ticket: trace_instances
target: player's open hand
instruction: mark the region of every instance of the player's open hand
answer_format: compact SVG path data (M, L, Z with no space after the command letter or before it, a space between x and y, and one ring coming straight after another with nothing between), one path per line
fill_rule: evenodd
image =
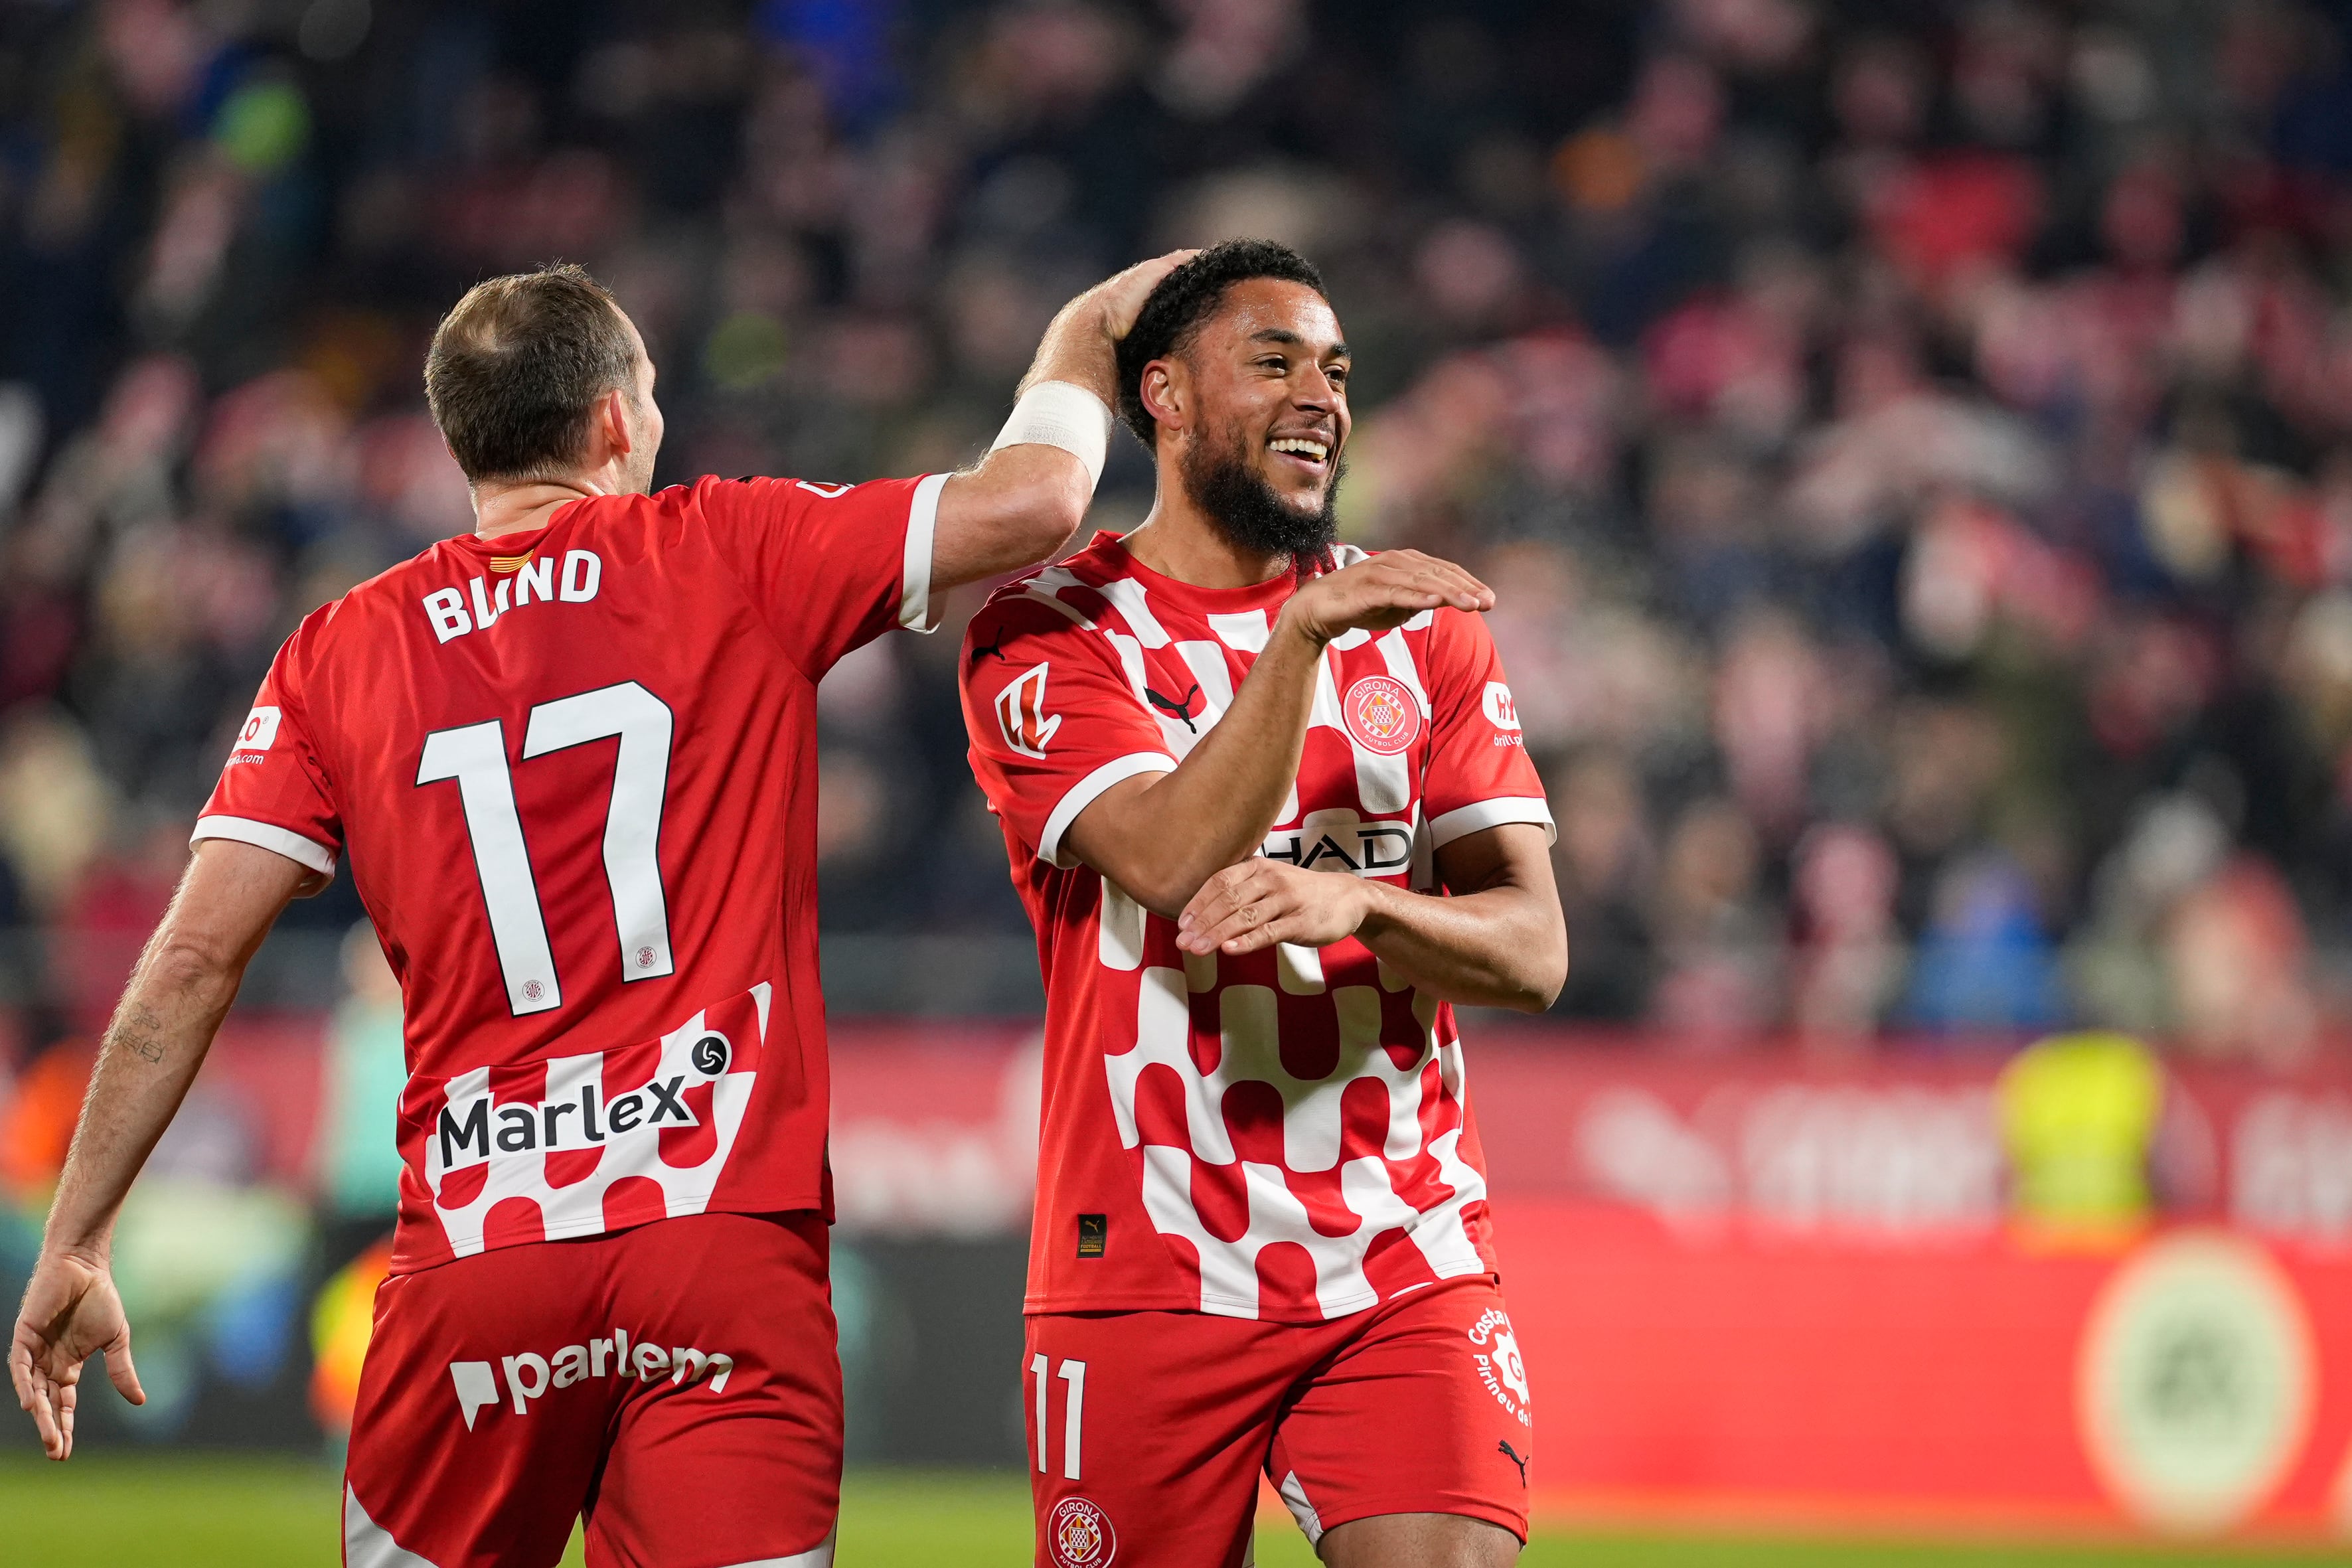
M1459 566L1411 549L1381 552L1344 569L1310 579L1286 604L1280 615L1319 646L1352 629L1384 630L1398 626L1422 612L1445 606L1474 613L1489 610L1496 601L1492 589Z
M1197 249L1179 249L1142 261L1097 284L1089 293L1100 309L1103 327L1113 342L1125 338L1150 293L1170 272L1199 253Z
M109 1270L103 1265L66 1254L45 1252L36 1266L14 1329L8 1361L11 1381L21 1407L32 1415L48 1458L64 1461L72 1450L79 1384L88 1357L103 1351L108 1373L116 1388L134 1405L146 1402L131 1359L129 1325Z
M1369 885L1351 874L1304 870L1286 863L1255 857L1211 876L1179 916L1178 944L1187 953L1240 955L1283 942L1309 947L1326 947L1356 933L1370 910Z

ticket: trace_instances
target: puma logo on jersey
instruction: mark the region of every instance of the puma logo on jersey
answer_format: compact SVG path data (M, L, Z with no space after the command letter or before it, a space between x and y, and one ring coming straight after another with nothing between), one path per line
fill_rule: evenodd
M1144 689L1147 699L1153 707L1182 721L1189 732L1198 734L1198 730L1193 721L1192 706L1201 695L1201 686L1196 680L1181 699L1169 699L1148 686Z
M1045 691L1049 665L1041 663L1015 679L997 694L994 706L1000 726L1009 747L1021 754L1043 760L1047 745L1062 723L1060 716L1048 717L1045 711Z
M1527 1468L1531 1456L1524 1457L1518 1454L1507 1440L1500 1440L1497 1445L1498 1452L1517 1468L1524 1489L1528 1484Z
M559 574L556 561L547 556L525 557L510 575L498 575L493 588L479 574L469 580L470 607L467 591L447 586L424 596L421 602L440 644L460 636L488 628L508 612L537 603L585 603L596 598L601 584L602 561L593 551L573 550L564 552ZM494 563L517 560L494 557Z

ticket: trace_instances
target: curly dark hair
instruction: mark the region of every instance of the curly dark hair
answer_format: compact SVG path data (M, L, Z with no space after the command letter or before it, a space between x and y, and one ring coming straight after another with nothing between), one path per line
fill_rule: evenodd
M1231 285L1255 278L1270 278L1301 284L1329 300L1320 271L1295 250L1276 241L1243 238L1227 240L1206 248L1169 273L1146 300L1130 331L1117 344L1120 418L1147 447L1156 447L1157 425L1140 399L1140 374L1150 362L1185 352L1201 325L1214 313Z

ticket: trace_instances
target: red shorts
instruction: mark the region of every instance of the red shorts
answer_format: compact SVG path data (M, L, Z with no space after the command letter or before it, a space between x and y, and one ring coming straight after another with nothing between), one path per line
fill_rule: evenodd
M1532 1426L1525 1369L1495 1279L1483 1275L1443 1283L1331 1323L1297 1325L1168 1311L1033 1315L1027 1321L1024 1374L1039 1568L1240 1568L1250 1560L1251 1527L1262 1468L1313 1542L1328 1528L1378 1514L1428 1512L1468 1516L1503 1526L1525 1542Z
M588 1562L637 1568L821 1568L831 1563L842 1458L842 1389L827 1278L827 1231L818 1216L709 1214L672 1218L599 1237L513 1246L387 1279L380 1289L354 1417L343 1509L348 1568L551 1568L560 1561L575 1520L585 1514Z

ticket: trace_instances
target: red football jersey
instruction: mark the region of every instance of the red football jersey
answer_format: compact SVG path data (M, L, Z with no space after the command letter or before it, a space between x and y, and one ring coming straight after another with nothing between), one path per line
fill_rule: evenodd
M1320 950L1287 945L1239 958L1183 954L1171 921L1153 914L1069 855L1063 838L1080 810L1118 780L1172 769L1231 702L1297 577L1235 590L1209 590L1154 574L1108 534L1079 554L1000 591L973 621L964 654L964 707L974 769L1003 826L1015 882L1036 928L1047 994L1046 1076L1027 1305L1031 1312L1171 1308L1299 1322L1343 1317L1420 1284L1492 1268L1483 1175L1451 1007L1414 990L1353 938ZM1433 852L1457 837L1500 824L1551 821L1484 621L1447 609L1379 636L1348 633L1327 649L1294 792L1261 852L1307 868L1434 890Z
M409 1080L399 1111L404 1173L394 1268L403 1271L518 1242L583 1236L671 1215L824 1208L827 1076L818 979L814 685L840 656L895 625L929 626L931 542L942 476L848 486L755 479L573 501L530 533L446 540L310 615L279 651L194 835L257 843L330 875L343 854L403 990Z

